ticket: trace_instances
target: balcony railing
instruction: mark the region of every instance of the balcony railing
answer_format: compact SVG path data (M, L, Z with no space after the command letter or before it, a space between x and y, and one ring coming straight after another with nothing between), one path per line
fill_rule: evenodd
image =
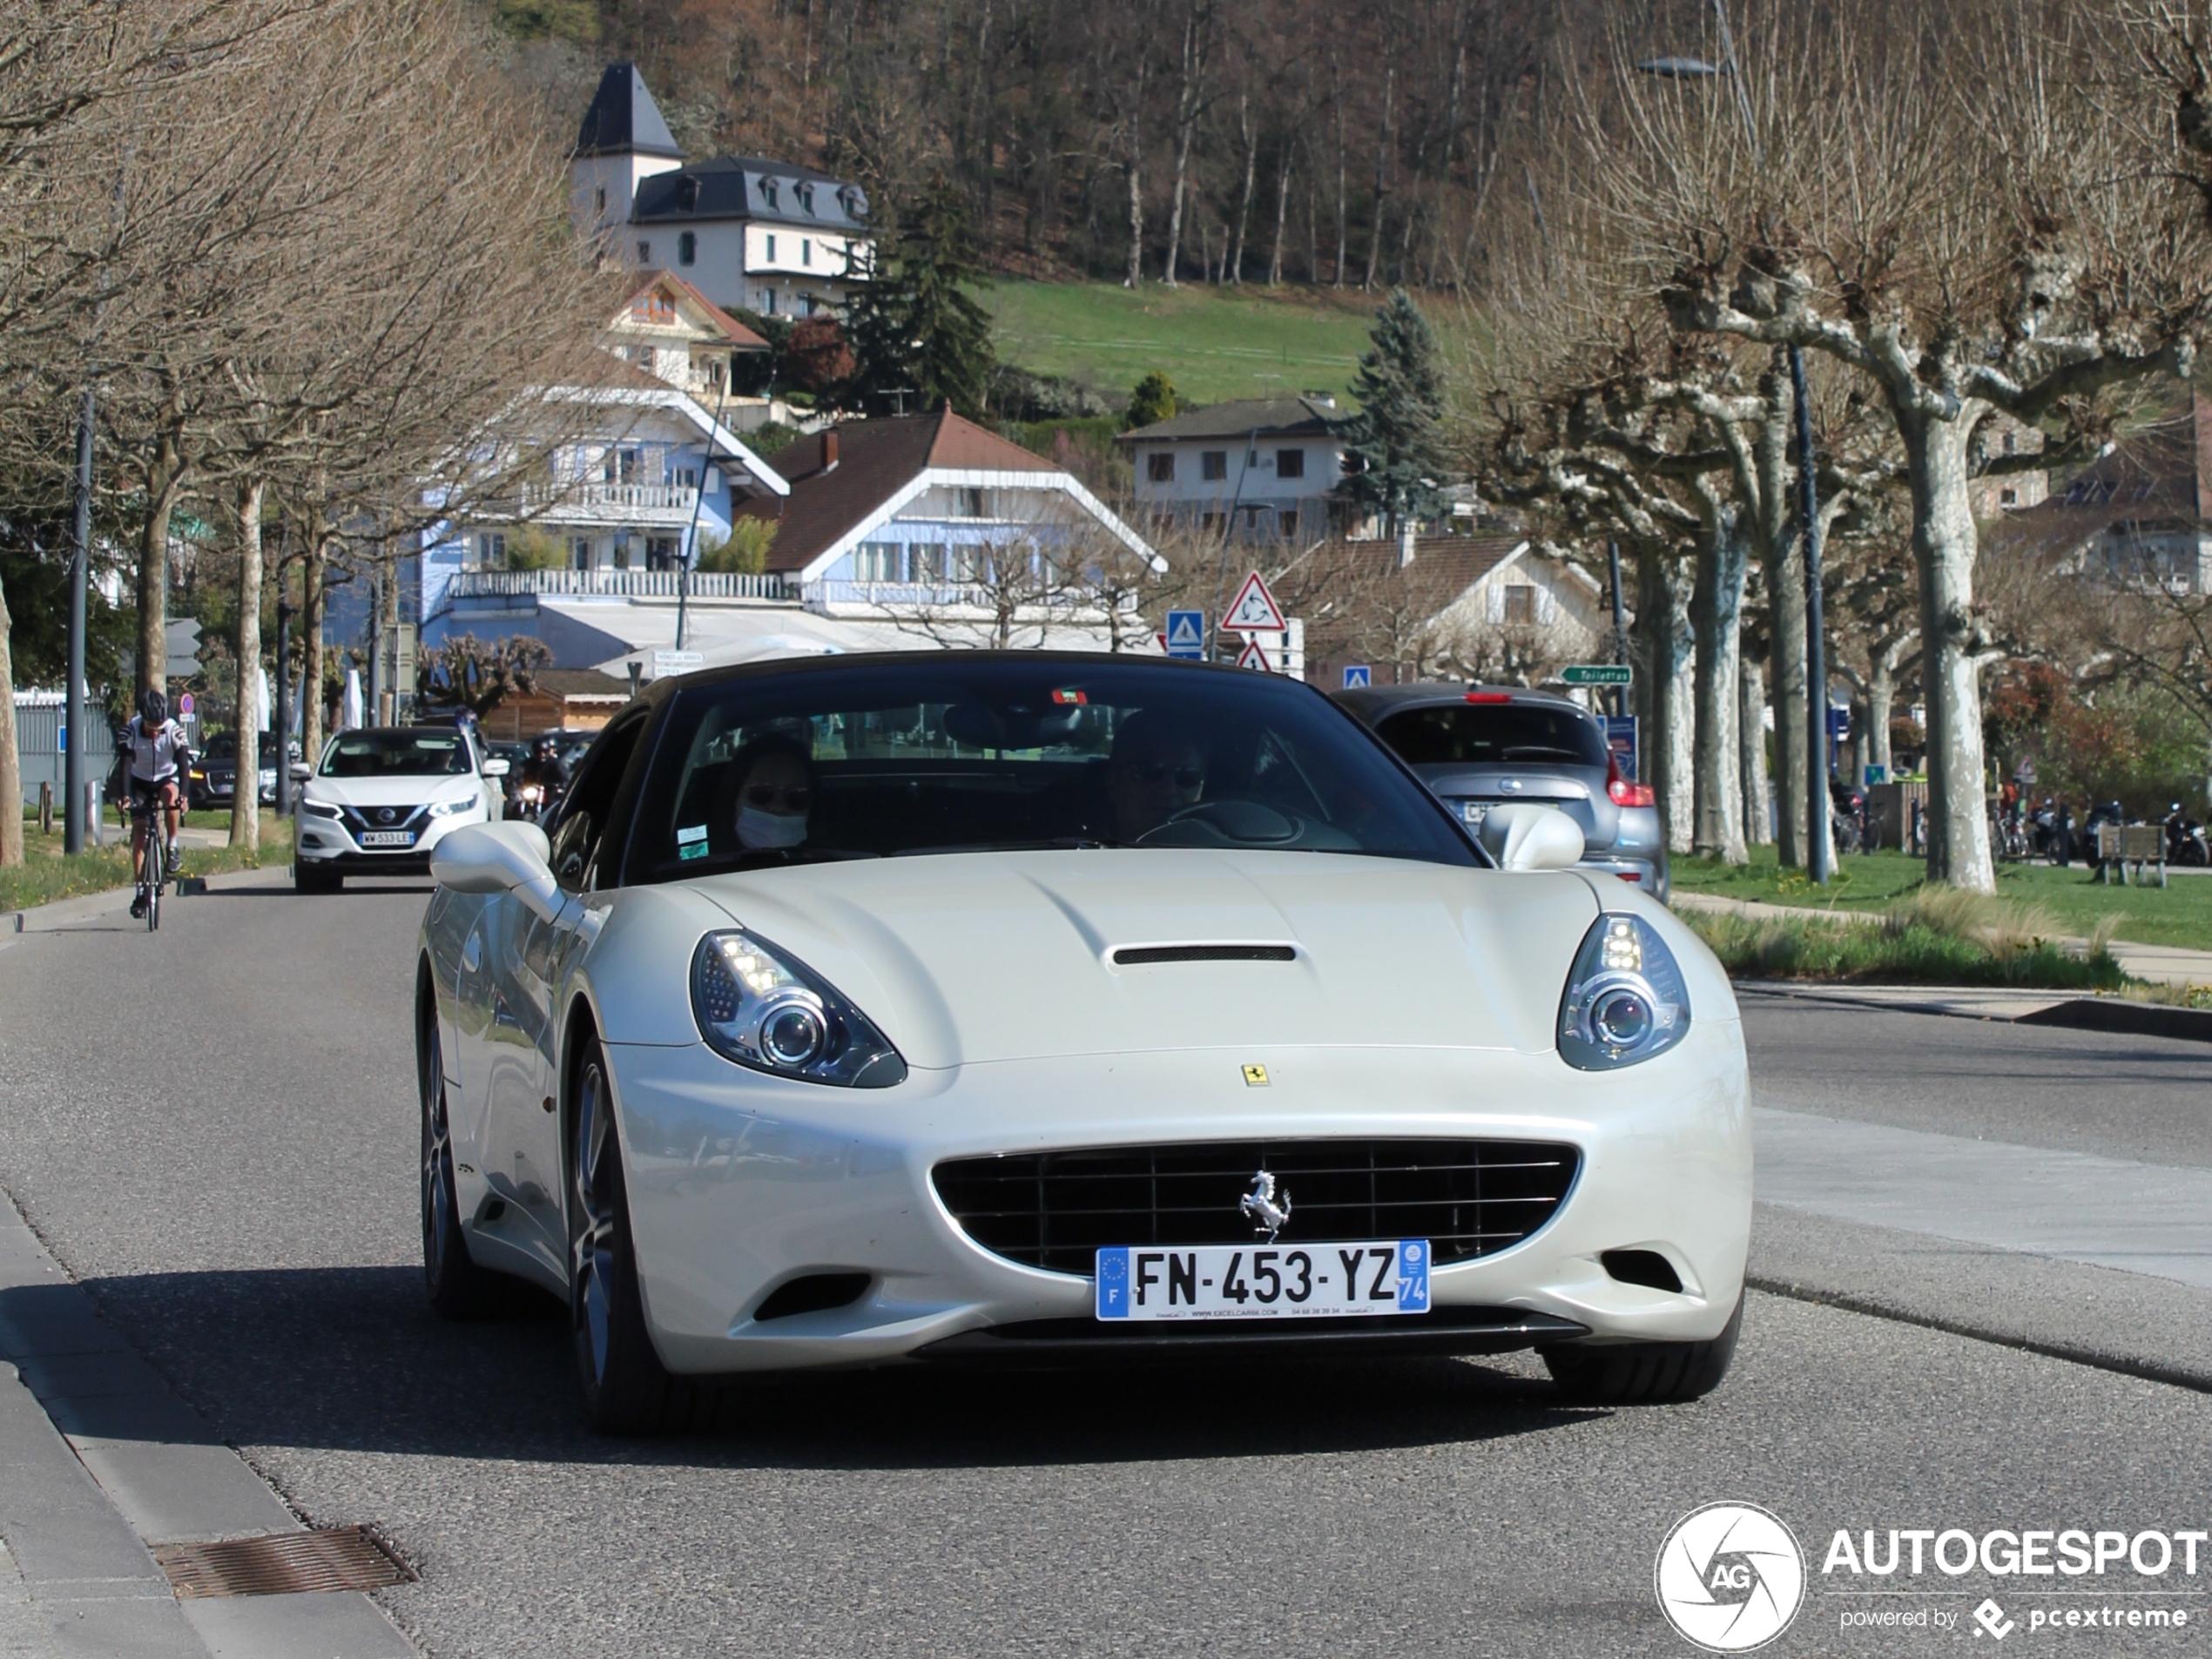
M683 485L590 482L577 482L560 484L525 484L519 492L520 509L528 516L581 510L594 514L644 512L690 513L698 500L697 489Z
M446 590L448 599L540 597L595 597L675 599L678 594L679 574L672 570L588 569L464 570L451 577ZM694 572L690 578L690 595L697 599L739 599L796 604L799 598L799 587L779 573Z

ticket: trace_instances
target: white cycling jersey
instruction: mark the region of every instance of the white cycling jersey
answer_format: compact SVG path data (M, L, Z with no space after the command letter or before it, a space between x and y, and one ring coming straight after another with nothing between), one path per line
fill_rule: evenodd
M166 721L150 732L144 729L142 718L134 715L125 730L125 741L130 759L130 774L133 779L152 784L173 780L178 775L179 757L190 755L187 736L183 727L174 720Z

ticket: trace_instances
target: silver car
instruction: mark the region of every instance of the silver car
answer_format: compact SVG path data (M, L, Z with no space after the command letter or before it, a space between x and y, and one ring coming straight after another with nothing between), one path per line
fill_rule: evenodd
M1664 901L1670 887L1665 838L1651 787L1623 778L1610 752L1602 722L1568 698L1526 689L1422 684L1339 692L1335 700L1374 731L1474 829L1494 805L1534 799L1568 812L1583 831L1586 852L1580 868L1611 874Z

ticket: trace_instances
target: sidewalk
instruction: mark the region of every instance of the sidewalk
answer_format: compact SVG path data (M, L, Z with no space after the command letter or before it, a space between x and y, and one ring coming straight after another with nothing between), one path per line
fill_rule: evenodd
M2108 942L2107 949L2124 972L2141 981L2180 985L2212 983L2212 953L2116 940ZM1871 924L1881 921L1881 912L1787 907L1753 900L1734 900L1716 895L1676 891L1669 900L1673 907L1713 914L1731 914L1754 920L1839 921ZM2077 955L2086 954L2088 941L2081 936L2064 936L2058 942Z

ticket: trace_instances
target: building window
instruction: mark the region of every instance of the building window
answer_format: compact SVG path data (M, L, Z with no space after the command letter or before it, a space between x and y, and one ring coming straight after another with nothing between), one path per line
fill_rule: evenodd
M1175 479L1175 458L1174 452L1159 452L1147 456L1147 475L1149 482L1156 483L1171 483Z
M760 192L765 203L770 208L778 206L779 189L776 181L764 179L759 185Z
M505 562L505 539L502 533L484 533L478 536L478 559L480 566L486 569L503 568Z
M1278 449L1276 457L1276 469L1279 478L1304 478L1305 453L1298 448Z
M801 246L802 266L812 266L812 239L802 238Z
M901 544L895 543L864 543L857 549L854 567L855 580L864 583L890 583L902 582Z
M679 233L678 243L678 258L680 265L689 266L696 264L697 250L697 239L695 233L688 232Z
M762 298L761 309L765 314L771 315L777 314L777 294L773 287L761 290Z
M641 266L650 266L651 262L651 242L647 239L641 239L637 243L637 259Z
M1280 534L1283 539L1289 540L1295 539L1298 531L1298 514L1295 511L1284 511L1279 514Z
M959 492L959 515L965 517L980 518L987 516L986 492L981 488L962 488Z
M606 210L606 192L604 185L595 188L595 201L594 211L596 215L604 217Z
M1200 526L1203 532L1211 535L1217 530L1221 524L1221 516L1210 512L1200 515Z
M813 193L812 185L807 184L800 184L795 186L795 195L799 205L802 210L811 214L813 211Z
M657 570L668 570L676 569L679 562L680 538L674 536L654 536L649 540L647 557L648 569Z
M633 320L646 326L673 327L678 320L673 300L657 288L636 299L631 307Z
M578 536L572 540L571 554L574 568L580 570L590 569L592 563L592 552L591 543L589 537Z
M772 263L777 258L777 239L774 233L767 233L765 238L765 260Z
M1207 451L1201 454L1202 480L1207 482L1219 482L1226 479L1226 451Z
M1503 621L1509 624L1534 624L1536 620L1536 590L1533 583L1507 584L1503 590Z
M943 543L914 544L910 549L910 580L918 584L934 584L943 581L947 567L946 549Z
M2000 495L2000 503L2006 506L2016 505L2018 501L2018 489L2012 488L2001 489Z

